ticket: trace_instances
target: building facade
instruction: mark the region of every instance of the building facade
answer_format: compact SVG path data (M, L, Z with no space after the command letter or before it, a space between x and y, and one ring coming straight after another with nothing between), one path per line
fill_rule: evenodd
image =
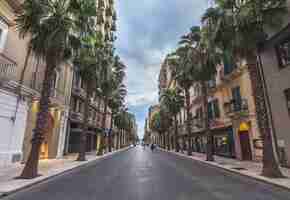
M280 162L286 166L290 166L290 137L289 133L290 127L290 69L290 50L290 39L289 35L290 31L290 24L289 20L290 14L285 17L280 30L276 31L269 30L269 37L267 41L264 45L260 50L259 55L259 61L261 69L261 72L264 78L264 82L266 94L265 98L268 104L268 109L272 127L273 134L273 141L275 141L276 150L278 153ZM288 9L290 6L290 1L288 1Z
M36 114L38 110L38 103L42 86L42 82L44 77L45 63L30 55L28 58L27 49L29 37L20 40L19 34L15 26L16 13L20 7L22 0L10 1L0 1L0 67L1 71L0 75L1 83L0 101L2 102L0 108L1 117L0 122L4 130L5 128L3 139L0 146L0 163L8 163L20 161L25 161L30 151L30 143L36 121ZM49 129L45 136L41 149L40 158L44 159L57 157L62 155L66 130L66 126L70 96L72 77L72 67L68 62L55 71L54 87L52 91L49 122L47 125ZM27 66L25 69L24 64L27 58Z
M79 73L75 69L74 74L73 85L71 95L72 96L70 104L69 119L66 141L65 149L65 153L77 153L79 150L79 144L80 136L82 133L82 129L84 106L84 102L86 95L85 87L86 83L81 77ZM105 143L108 144L108 134L112 134L117 131L110 131L111 115L110 107L108 109L106 115L106 127L104 131L102 125L102 120L104 112L104 102L102 98L97 96L95 92L91 98L90 106L89 123L89 130L87 134L87 142L86 149L88 152L93 151L97 151L100 145L101 134L106 134L106 138ZM111 43L114 41L114 32L116 29L116 12L114 8L114 0L97 0L97 4L98 14L95 21L95 31L99 33L104 41ZM117 141L114 138L113 141Z
M177 116L178 124L179 143L182 149L187 149L189 144L188 141L191 139L192 149L197 152L205 153L207 140L204 129L204 116L207 114L210 120L210 128L214 138L214 148L215 154L228 157L236 158L240 160L261 160L262 156L261 136L260 136L257 124L253 94L248 67L245 62L241 61L237 63L230 64L225 61L222 65L217 65L217 73L214 79L209 82L209 94L208 101L209 113L204 113L201 87L199 83L193 83L190 89L190 104L191 115L193 116L191 134L187 135L185 124L187 120L185 105ZM172 67L167 57L161 68L159 78L159 90L161 95L163 90L167 88L174 88L179 87L172 74ZM174 134L171 130L170 141L170 145L174 147Z

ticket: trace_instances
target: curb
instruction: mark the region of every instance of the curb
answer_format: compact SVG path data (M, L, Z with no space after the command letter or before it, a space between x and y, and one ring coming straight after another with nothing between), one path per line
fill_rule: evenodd
M63 175L68 174L76 170L77 170L88 167L89 166L103 160L107 158L109 158L119 153L127 151L134 147L127 147L114 152L113 152L109 154L106 154L93 160L87 162L74 167L70 168L58 173L52 175L44 178L40 180L28 184L22 187L12 190L8 192L0 192L0 199L4 198L13 194L17 192L19 192L32 187L35 185L46 182L52 179L63 176Z
M220 169L226 172L228 172L237 175L252 179L256 180L257 181L272 185L273 186L290 191L290 187L289 187L276 183L270 181L265 179L262 176L258 175L256 175L261 177L252 176L247 174L245 174L240 172L240 171L233 169L226 168L214 162L212 164L212 162L195 159L194 157L190 157L186 155L184 155L180 153L169 151L160 148L158 149L164 152L170 153L174 155L189 159L193 161L198 162L201 164L218 169Z

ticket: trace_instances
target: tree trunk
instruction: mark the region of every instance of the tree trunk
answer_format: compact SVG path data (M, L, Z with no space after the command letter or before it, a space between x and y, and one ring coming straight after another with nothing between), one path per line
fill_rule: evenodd
M175 133L174 136L175 134L175 151L177 152L181 151L180 150L178 139L178 124L177 117L175 114L174 118L175 130L174 129Z
M192 151L191 136L191 121L190 104L190 96L189 89L185 89L186 105L186 115L187 113L186 127L188 139L188 147L187 152L190 157L192 155Z
M105 136L106 124L107 108L107 97L105 97L104 102L104 111L102 121L102 128L104 132L101 134L100 141L100 147L98 152L97 155L103 155L103 151L105 147Z
M281 172L275 156L273 143L269 118L269 112L267 107L266 89L264 85L263 72L259 65L258 66L257 58L254 53L247 56L247 60L249 69L253 92L254 99L255 103L258 125L263 141L263 164L262 175L267 177L278 178L284 177Z
M40 101L39 104L39 111L37 115L36 126L34 130L34 131L31 142L31 150L28 159L22 172L19 178L30 179L34 178L38 176L38 165L39 161L40 147L44 138L44 134L48 121L50 101L50 97L51 93L54 70L56 68L56 64L54 64L54 61L53 56L51 59L47 59L47 61L44 79L42 84L43 84Z
M108 138L109 152L112 152L112 140L113 126L113 111L111 114L110 126L110 130Z
M90 84L89 80L86 86L86 95L84 109L84 116L82 126L82 132L80 136L80 141L79 152L78 156L77 161L86 161L86 147L87 143L88 125L89 112L90 104L90 98L91 86L91 82Z
M203 108L204 106L204 123L205 133L207 137L206 154L206 160L209 161L214 161L213 150L213 136L211 133L209 121L208 110L208 92L207 85L205 81L204 80L201 84L202 88Z

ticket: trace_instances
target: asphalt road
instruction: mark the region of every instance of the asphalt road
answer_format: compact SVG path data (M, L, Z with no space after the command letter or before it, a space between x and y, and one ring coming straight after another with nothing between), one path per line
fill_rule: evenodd
M76 170L69 174L59 177L6 198L10 200L286 200L290 199L290 192L244 177L236 175L184 158L171 154L159 151L151 152L147 147L146 151L139 147L120 153L100 161L88 167Z

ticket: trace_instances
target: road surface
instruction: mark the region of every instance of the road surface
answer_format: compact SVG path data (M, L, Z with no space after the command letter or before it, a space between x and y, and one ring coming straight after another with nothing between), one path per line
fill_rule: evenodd
M216 168L211 167L189 159L180 157L169 153L159 151L151 152L149 148L145 150L141 147L138 147L125 151L99 161L87 167L76 170L70 173L53 179L49 181L20 192L5 198L11 200L286 200L290 199L290 192L244 177L232 174Z

